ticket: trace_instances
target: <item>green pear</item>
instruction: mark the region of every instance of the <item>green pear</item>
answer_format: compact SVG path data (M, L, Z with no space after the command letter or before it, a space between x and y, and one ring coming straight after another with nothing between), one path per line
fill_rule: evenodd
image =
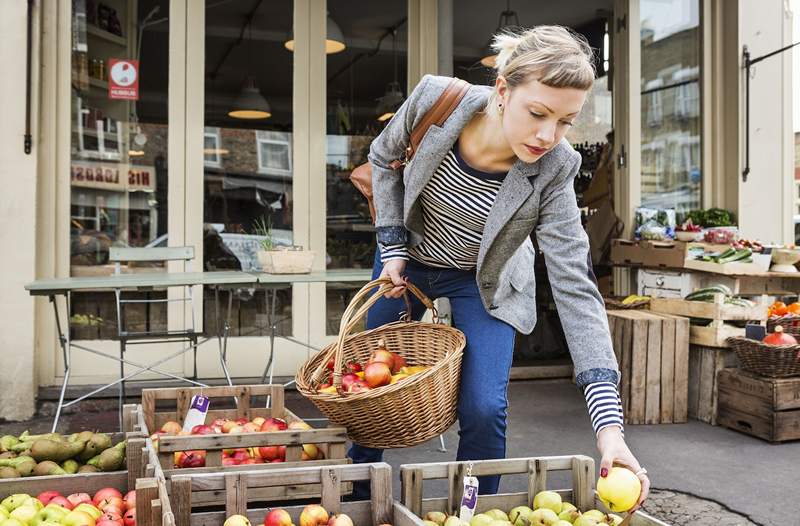
M509 522L509 516L503 511L499 509L492 509L485 512L484 513L489 516L498 521L504 521Z
M16 519L25 524L29 524L38 512L38 511L34 506L26 504L18 507L11 512L10 517Z
M445 513L437 511L433 511L427 513L425 517L426 520L433 522L441 526L443 525L447 518L447 516Z
M7 497L2 501L0 503L5 507L7 511L11 512L25 503L29 499L32 497L28 494L21 494L13 494Z
M15 468L6 466L0 466L0 479L17 478L21 476L21 475Z
M525 517L533 511L530 507L526 506L518 506L509 511L508 517L510 521L516 525L514 526L522 526L517 524L517 519L521 517Z
M570 503L565 501L566 502L562 502L561 512L572 510L577 510L576 506Z
M470 526L488 526L495 519L483 513L481 513L473 516L470 522Z
M557 514L561 512L562 504L562 500L560 495L553 491L543 491L536 494L533 501L533 509L536 510L543 508L549 509Z
M529 516L532 526L551 526L559 520L555 512L551 509L542 507L534 510Z

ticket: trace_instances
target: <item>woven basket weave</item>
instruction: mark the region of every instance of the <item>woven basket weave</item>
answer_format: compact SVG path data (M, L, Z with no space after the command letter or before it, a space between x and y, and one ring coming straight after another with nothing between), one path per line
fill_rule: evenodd
M800 337L800 316L785 316L772 318L767 320L767 332L771 333L774 332L777 326L781 326L784 332L792 335L796 337Z
M466 341L461 331L438 322L438 314L431 301L414 284L408 284L407 289L420 299L426 307L433 310L434 323L417 322L406 319L352 335L348 334L374 303L393 287L391 280L384 278L367 283L353 298L342 317L338 340L318 353L301 367L296 378L298 390L315 404L329 419L331 423L347 427L349 438L364 446L378 448L411 447L433 438L447 430L455 421L460 379L461 360ZM383 340L387 349L402 356L409 365L427 365L431 368L390 385L359 393L344 393L341 388L343 364L351 362L365 363L377 348L379 340ZM327 363L334 357L334 385L338 392L334 394L320 393L318 387L323 379ZM364 298L368 298L360 308L356 307ZM379 286L374 295L369 292Z
M730 337L727 341L736 353L739 359L741 369L760 375L774 378L800 376L800 345L767 345L762 342L742 337Z

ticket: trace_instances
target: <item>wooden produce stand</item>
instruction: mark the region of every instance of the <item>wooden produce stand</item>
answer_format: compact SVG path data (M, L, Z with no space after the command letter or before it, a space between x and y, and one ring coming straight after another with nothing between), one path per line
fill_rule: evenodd
M422 526L422 520L416 517L406 508L392 499L392 467L384 463L331 466L321 466L263 471L247 471L235 473L213 473L186 475L175 475L171 480L170 502L177 526L221 526L227 517L236 514L246 515L252 524L262 524L266 513L279 505L263 506L291 494L291 487L310 485L321 486L321 498L317 501L331 514L346 513L357 526L378 526L382 524L390 524L394 526ZM359 481L371 481L371 500L343 502L343 487ZM196 511L195 508L217 498L208 495L220 495L225 506L225 511ZM299 524L299 515L305 505L283 507L291 516L294 524ZM248 506L254 502L262 503L258 506Z
M614 348L621 374L620 393L626 424L682 423L687 422L689 371L689 321L684 318L638 310L609 310L607 314Z
M736 430L773 442L779 442L800 439L800 377L784 378L766 378L735 368L721 370L718 376L719 397L717 421L720 425Z
M152 461L159 465L167 479L179 474L284 469L294 467L339 465L352 462L346 455L346 430L343 426L318 429L232 434L220 434L173 436L160 436L157 453L151 445L148 452ZM282 385L238 385L206 388L147 389L142 391L142 426L145 430L158 429L168 420L182 422L186 416L192 396L201 393L210 398L210 408L219 407L224 404L236 406L228 409L209 409L206 418L207 423L218 418L236 419L242 417L250 420L257 417L269 418L274 417L284 419L289 423L302 420L284 406L284 393ZM286 445L286 462L242 465L222 466L222 450L231 449ZM174 468L174 456L176 452L202 450L206 451L205 467L189 468ZM288 498L309 498L319 496L320 487L312 485L290 488ZM326 458L319 460L301 460L303 444L315 444L324 454ZM254 404L260 398L265 399L270 396L270 407L258 407ZM157 407L157 403L166 401L176 407L165 410ZM224 502L220 495L213 503L220 504Z
M461 462L449 462L401 465L400 470L402 489L401 502L418 518L432 511L439 511L449 514L458 514L463 491L463 478L471 465L472 476L503 475L528 475L528 488L526 492L491 495L479 495L476 514L496 508L507 512L517 506L532 506L533 499L537 492L548 490L548 473L568 471L571 475L571 487L555 490L564 500L573 503L581 512L596 508L602 511L607 511L596 498L594 490L595 462L591 457L580 455L557 456ZM443 478L447 484L447 496L423 498L423 482ZM631 519L630 526L669 526L662 522L638 510Z

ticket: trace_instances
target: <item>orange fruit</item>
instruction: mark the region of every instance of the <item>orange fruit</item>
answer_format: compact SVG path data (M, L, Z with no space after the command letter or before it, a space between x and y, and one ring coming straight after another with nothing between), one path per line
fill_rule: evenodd
M774 315L781 316L783 316L787 314L787 307L784 302L776 301L772 306L772 310Z
M796 315L800 315L800 303L795 302L787 306L787 313L789 314Z

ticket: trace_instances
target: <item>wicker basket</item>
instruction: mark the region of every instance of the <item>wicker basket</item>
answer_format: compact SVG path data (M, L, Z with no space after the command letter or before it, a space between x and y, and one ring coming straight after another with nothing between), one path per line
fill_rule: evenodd
M620 310L643 309L647 309L649 305L650 301L649 299L641 300L626 304L621 302L625 299L624 295L619 297L615 296L604 296L603 299L607 310Z
M782 316L784 317L769 318L767 321L767 332L771 333L774 332L777 326L781 326L784 332L792 335L796 337L800 337L800 316Z
M759 341L741 337L733 337L726 340L738 356L741 369L760 375L774 378L800 376L800 345L786 345L778 346L765 344Z
M414 446L437 436L445 431L455 422L462 354L466 341L461 331L438 322L438 315L431 301L411 283L406 287L434 313L434 323L424 323L405 319L352 335L348 335L372 305L393 287L391 280L384 278L367 283L354 297L343 315L337 342L327 346L301 367L296 378L298 390L315 404L334 424L346 427L350 438L361 445L376 448L394 448ZM343 393L341 386L343 364L351 361L365 362L378 347L378 340L384 340L386 348L404 357L407 363L414 365L431 365L431 368L391 385L359 393ZM339 392L333 394L319 393L318 387L322 381L326 364L334 356L334 384ZM358 303L368 296L366 302L357 310ZM369 296L374 287L379 287L376 293Z

